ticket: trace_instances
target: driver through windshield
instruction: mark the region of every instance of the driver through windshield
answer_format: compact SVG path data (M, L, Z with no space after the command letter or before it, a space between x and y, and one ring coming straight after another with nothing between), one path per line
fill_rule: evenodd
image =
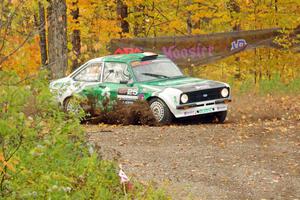
M143 61L135 61L131 63L132 68L137 81L141 82L144 81L151 81L159 79L170 78L178 77L183 75L179 68L170 60L165 58L161 59L159 59Z

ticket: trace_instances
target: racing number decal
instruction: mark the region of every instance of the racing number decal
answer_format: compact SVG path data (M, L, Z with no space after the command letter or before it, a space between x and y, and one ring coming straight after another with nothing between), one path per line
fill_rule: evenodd
M118 99L123 101L126 102L132 102L137 100L138 98L138 88L119 88L118 91L117 97Z
M138 89L128 89L127 94L128 95L133 96L137 96L138 94Z
M122 95L137 96L138 94L138 88L120 88L118 91L118 95Z

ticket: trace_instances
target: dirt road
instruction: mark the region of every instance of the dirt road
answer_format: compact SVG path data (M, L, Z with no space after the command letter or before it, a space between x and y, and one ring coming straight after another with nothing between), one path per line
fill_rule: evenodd
M229 120L224 124L186 124L157 127L141 126L126 126L94 125L86 126L90 141L96 144L103 158L117 161L123 164L125 171L130 175L141 181L147 181L151 180L167 190L174 199L300 199L300 135L299 104L286 109L277 102L275 114L267 107L261 107L259 114L254 112L246 114L247 107L241 108L241 104L233 104ZM257 108L252 106L253 111Z

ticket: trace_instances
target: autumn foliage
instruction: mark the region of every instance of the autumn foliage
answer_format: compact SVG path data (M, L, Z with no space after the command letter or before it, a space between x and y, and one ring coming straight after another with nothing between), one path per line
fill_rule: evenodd
M248 1L234 0L192 1L186 0L182 1L172 0L166 1L148 0L144 1L110 0L93 0L89 1L79 0L67 0L67 29L69 66L67 72L71 71L79 65L92 58L108 54L107 45L112 38L129 37L147 37L188 35L235 31L264 29L277 27L287 31L300 26L299 16L300 4L299 0L276 1ZM36 25L39 17L39 6L42 5L47 16L50 2L46 1L19 0L9 1L5 0L2 4L6 7L1 14L3 23L9 26L0 26L0 44L3 43L0 49L0 60L6 59L1 64L1 68L7 70L15 70L21 75L36 73L41 68L46 67L40 62L39 32L41 27ZM233 82L237 89L246 82L255 88L264 80L272 80L278 76L281 82L288 85L299 78L299 54L285 50L278 50L267 48L262 48L248 51L213 64L192 67L184 71L188 74L201 77L218 79ZM10 53L18 48L14 54L6 58ZM46 19L46 30L49 24ZM13 18L8 13L14 13ZM25 43L18 49L23 42Z
M90 154L82 131L79 125L79 118L67 115L59 110L48 89L48 74L40 73L41 69L51 69L53 64L49 59L49 43L53 19L50 8L54 5L65 5L67 26L65 30L67 41L63 41L66 45L68 66L60 66L68 73L89 59L109 54L107 46L112 38L175 36L273 28L277 27L282 29L283 35L300 26L300 0L275 1L271 0L193 0L138 0L132 1L124 0L3 0L0 3L0 141L1 146L0 157L0 196L12 199L59 199L63 197L74 199L119 199L124 197L114 166L110 163L98 159L96 154ZM248 94L250 90L260 93L300 93L300 57L299 50L289 51L289 41L284 37L277 41L284 46L283 50L262 48L246 51L209 65L195 66L184 69L185 74L224 81L231 84L233 91ZM154 190L145 190L139 186L131 198L144 199L165 199L164 195ZM286 99L275 100L269 96L261 101L266 104L265 111L276 110L276 104L286 104ZM235 117L244 120L252 118L248 113L256 108L236 112ZM299 109L295 107L285 107L279 112L286 113L291 109L296 113ZM268 115L261 115L258 119L273 119L276 114L268 113ZM136 107L125 112L141 117L140 113L134 111ZM127 124L133 122L139 124L144 123L133 119L122 123ZM58 24L63 22L63 17L54 18ZM45 30L45 38L40 37ZM295 119L300 120L296 114ZM280 117L286 118L285 114Z

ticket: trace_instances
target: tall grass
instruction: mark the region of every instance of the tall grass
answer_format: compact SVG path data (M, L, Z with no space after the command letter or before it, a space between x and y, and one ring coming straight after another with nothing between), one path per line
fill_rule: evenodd
M289 95L294 94L299 94L300 92L300 77L297 78L292 80L291 79L289 83L283 83L279 75L277 73L273 78L269 80L265 79L261 80L255 84L253 80L249 80L249 79L244 81L239 84L235 83L232 84L233 89L236 94L255 93L257 93L261 95L270 94L285 94Z

